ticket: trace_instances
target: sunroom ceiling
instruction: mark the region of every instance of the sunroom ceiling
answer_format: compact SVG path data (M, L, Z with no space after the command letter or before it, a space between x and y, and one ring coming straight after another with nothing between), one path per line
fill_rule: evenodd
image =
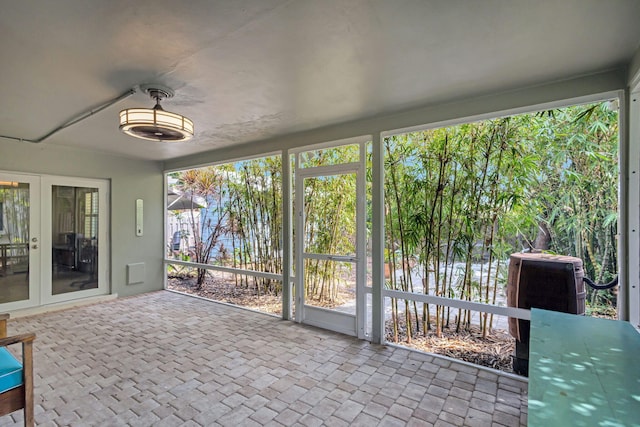
M159 143L132 139L118 131L117 114L123 108L153 106L148 96L140 92L41 142L146 159L163 160L397 111L583 75L626 66L640 43L640 3L636 0L538 0L534 1L402 0L229 0L225 1L111 0L28 0L18 1L2 0L0 18L0 134L35 140L74 116L140 84L157 82L175 89L175 97L162 103L164 108L188 116L195 122L196 135L189 143ZM0 144L17 143L4 139L0 139Z

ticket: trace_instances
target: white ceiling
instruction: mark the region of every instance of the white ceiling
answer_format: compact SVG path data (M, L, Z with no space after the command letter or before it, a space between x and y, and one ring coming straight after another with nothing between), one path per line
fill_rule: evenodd
M640 42L640 1L636 0L420 0L412 1L390 0L136 0L0 0L0 134L35 140L80 113L97 106L140 84L157 82L175 89L175 97L162 103L165 109L189 116L196 125L195 139L186 143L159 143L134 139L118 132L117 113L122 108L154 105L147 95L140 92L47 139L43 144L63 145L140 158L162 160L334 124L458 99L622 67L630 61Z

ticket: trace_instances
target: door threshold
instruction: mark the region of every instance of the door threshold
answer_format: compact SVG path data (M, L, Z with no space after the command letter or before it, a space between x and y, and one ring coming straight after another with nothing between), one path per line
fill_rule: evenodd
M17 318L42 314L88 305L110 301L117 299L118 295L116 294L111 294L109 295L104 295L79 299L75 300L28 308L11 311L8 311L12 318Z

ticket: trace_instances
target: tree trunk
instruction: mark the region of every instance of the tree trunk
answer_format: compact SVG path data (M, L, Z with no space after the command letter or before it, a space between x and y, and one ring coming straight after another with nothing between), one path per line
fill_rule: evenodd
M533 249L547 250L550 248L551 238L551 233L546 222L540 221L538 224L538 232L533 245Z

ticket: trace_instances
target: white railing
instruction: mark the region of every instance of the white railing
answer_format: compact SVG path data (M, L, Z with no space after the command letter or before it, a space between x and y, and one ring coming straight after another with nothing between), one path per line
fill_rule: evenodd
M424 294L420 294L394 290L385 289L382 296L393 298L450 307L499 315L526 320L530 320L531 317L530 310L526 309L511 307L506 307L470 301Z
M383 293L383 297L393 298L461 309L486 313L525 320L531 320L531 310L520 308L499 306L495 305L452 298L394 290L384 289ZM204 264L165 258L163 263L166 265L174 264L192 268L203 269L263 278L280 281L283 281L283 275L281 274L263 272L252 270ZM372 288L366 288L367 293L372 293ZM290 276L291 281L295 280L295 276Z
M235 274L239 274L275 280L282 281L283 279L282 274L263 272L252 270L229 267L218 266L209 264L194 263L194 262L169 259L165 258L164 261L165 265L175 264L198 269L204 269L225 272Z

